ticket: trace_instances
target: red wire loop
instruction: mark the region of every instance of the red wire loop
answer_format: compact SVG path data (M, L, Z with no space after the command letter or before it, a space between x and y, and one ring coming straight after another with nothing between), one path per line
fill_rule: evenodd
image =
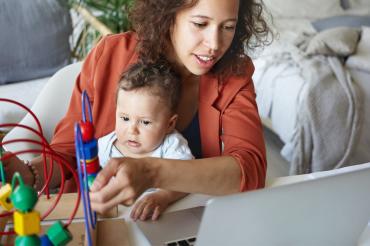
M41 146L41 149L28 149L12 153L8 153L2 156L1 161L5 161L10 158L17 155L27 153L41 154L43 158L44 184L40 192L38 193L39 197L44 191L48 200L50 199L49 186L53 172L54 162L55 161L59 168L61 176L61 182L58 193L54 202L48 210L41 216L41 220L44 220L56 207L62 195L65 183L65 175L63 169L66 168L72 173L73 178L77 185L79 182L76 170L72 167L72 163L68 163L64 158L52 149L43 135L42 127L36 116L29 108L22 104L13 100L4 98L0 98L0 101L11 103L16 105L26 110L34 119L37 125L38 130L25 125L12 123L6 124L0 124L0 128L20 127L30 131L37 135L40 139L40 141L29 139L14 139L0 143L1 148L9 144L20 142L32 143ZM78 196L73 210L65 226L66 228L70 225L76 214L80 203L81 192L78 184L77 187L77 194ZM14 231L7 231L1 232L0 230L0 235L14 235ZM0 214L0 218L11 216L13 211ZM48 156L50 159L49 169L46 160Z

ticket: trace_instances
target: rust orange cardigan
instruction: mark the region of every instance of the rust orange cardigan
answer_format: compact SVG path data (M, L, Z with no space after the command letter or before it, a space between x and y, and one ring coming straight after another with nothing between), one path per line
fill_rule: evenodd
M199 115L202 150L203 157L211 157L225 155L234 157L239 163L242 175L240 189L242 191L264 187L266 172L266 159L262 128L255 101L255 92L251 77L254 70L251 60L247 67L246 77L232 77L225 83L220 84L215 76L207 75L202 76L200 81L199 104ZM92 109L97 138L107 134L113 130L115 125L115 93L119 77L128 65L136 62L138 57L135 51L137 43L137 37L134 32L105 36L89 54L77 79L68 110L63 119L57 124L51 144L54 150L70 158L75 156L74 143L74 124L81 119L81 92L86 89L92 103Z

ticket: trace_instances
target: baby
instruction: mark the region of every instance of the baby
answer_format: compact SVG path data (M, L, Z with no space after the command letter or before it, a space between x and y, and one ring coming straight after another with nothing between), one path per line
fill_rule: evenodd
M119 82L116 101L116 125L114 131L103 137L98 140L99 156L100 163L103 168L110 158L123 157L131 157L135 158L150 157L173 159L193 159L192 155L185 138L179 133L175 129L177 118L176 110L181 91L181 82L179 76L165 64L150 64L137 63L131 67L124 73ZM184 193L160 189L156 189L155 191L144 194L133 206L131 213L131 217L135 220L139 219L144 220L151 217L152 220L156 220L161 213L172 203L187 195Z

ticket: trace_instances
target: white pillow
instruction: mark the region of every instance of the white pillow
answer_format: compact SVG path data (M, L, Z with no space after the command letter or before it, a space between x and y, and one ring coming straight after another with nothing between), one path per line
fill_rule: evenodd
M370 0L347 0L349 3L349 7L352 8L370 8Z
M343 27L334 28L328 29L319 33L312 38L308 45L306 52L307 55L316 55L318 54L334 56L347 56L351 54L355 51L359 37L359 30L355 28Z
M362 27L361 39L357 47L356 53L348 58L346 65L350 68L358 69L370 72L370 41L369 43L370 37L370 27L364 27L366 26Z
M303 18L322 18L330 16L337 15L343 13L343 9L341 6L340 0L263 0L264 4L266 5L267 9L273 16L278 17ZM368 1L370 0L363 0Z

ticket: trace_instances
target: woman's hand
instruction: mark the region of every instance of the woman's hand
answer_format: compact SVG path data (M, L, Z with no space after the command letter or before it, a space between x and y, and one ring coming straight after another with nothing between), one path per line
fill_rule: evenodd
M150 160L153 158L144 158L140 159L128 158L112 158L102 170L98 174L91 188L90 198L92 210L96 211L103 214L113 207L119 204L128 205L132 205L137 198L147 189L153 187L154 174L154 170L151 170Z
M34 177L29 167L21 160L10 152L4 152L3 155L3 165L7 183L11 183L12 178L15 172L19 172L25 183L31 186L34 184ZM9 155L14 155L8 158Z

